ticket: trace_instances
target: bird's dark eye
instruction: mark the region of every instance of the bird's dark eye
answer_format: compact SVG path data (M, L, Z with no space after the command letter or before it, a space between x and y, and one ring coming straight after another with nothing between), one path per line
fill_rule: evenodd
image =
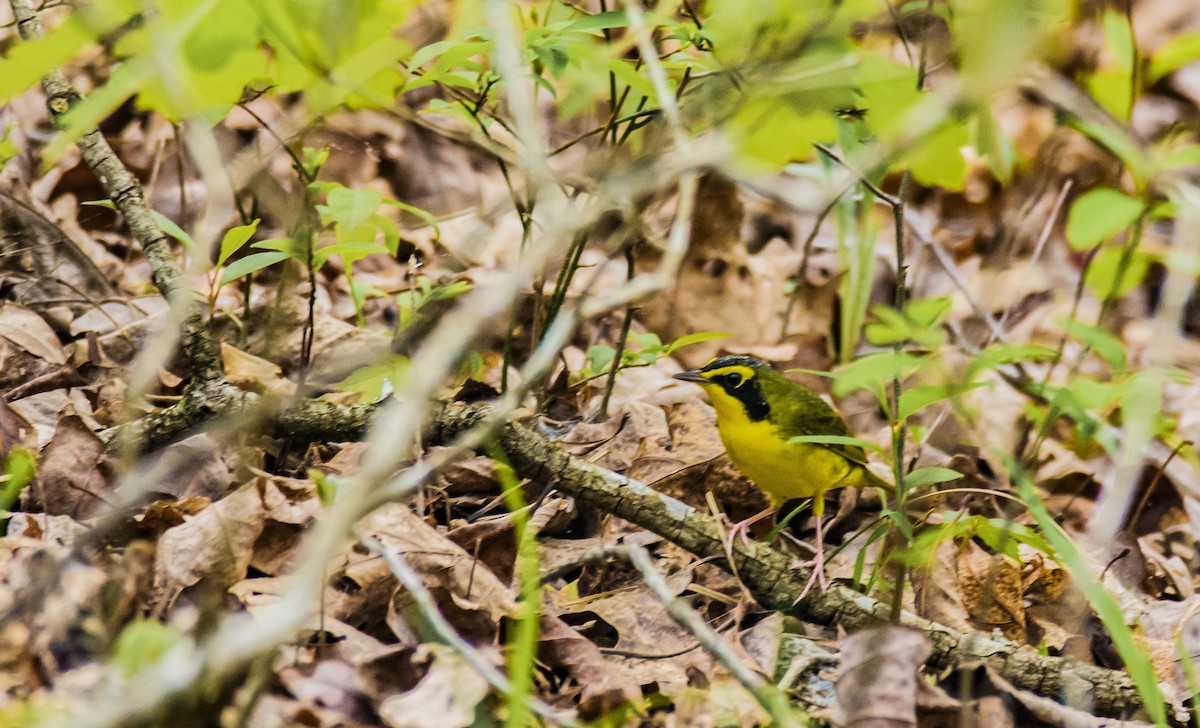
M727 383L735 387L740 385L742 382L742 375L735 373L731 373L724 376Z

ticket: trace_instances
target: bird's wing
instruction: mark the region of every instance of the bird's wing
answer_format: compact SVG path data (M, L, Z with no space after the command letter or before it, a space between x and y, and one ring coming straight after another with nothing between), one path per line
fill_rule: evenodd
M835 411L816 393L798 387L793 396L798 397L777 413L777 425L784 432L794 435L824 435L853 437L841 416ZM815 443L827 448L853 462L866 467L867 459L863 450L859 445Z

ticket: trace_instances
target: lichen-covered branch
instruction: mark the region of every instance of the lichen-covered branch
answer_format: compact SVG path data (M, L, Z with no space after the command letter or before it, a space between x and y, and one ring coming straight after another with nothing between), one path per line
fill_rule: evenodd
M134 445L147 451L156 449L186 436L218 418L238 418L238 432L265 432L281 438L295 438L307 442L344 442L362 440L378 408L374 404L342 405L320 400L272 400L253 393L244 392L222 381L217 381L204 388L190 387L181 401L160 412L152 413L102 433L102 437L114 448Z
M586 503L659 534L700 557L725 561L725 545L716 520L681 502L657 492L643 484L570 455L549 440L520 425L510 424L501 432L501 441L517 471L525 478L554 480L561 490ZM901 622L923 632L934 648L928 663L934 669L952 668L979 662L989 665L1017 687L1076 706L1086 706L1096 714L1110 717L1127 716L1142 704L1132 680L1125 673L1097 667L1070 658L1046 656L1006 640L963 633L905 612ZM735 545L731 554L737 573L760 604L820 625L840 625L848 630L889 622L890 607L843 586L833 586L825 592L812 592L800 598L810 574L806 569L792 569L793 558L756 541L745 546ZM444 442L488 417L489 406L446 403L435 409L425 435L430 443Z

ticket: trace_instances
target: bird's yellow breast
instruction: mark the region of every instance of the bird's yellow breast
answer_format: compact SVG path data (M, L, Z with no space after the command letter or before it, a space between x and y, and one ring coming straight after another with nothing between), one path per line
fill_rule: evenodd
M749 419L743 404L717 387L706 387L716 412L720 437L735 467L769 496L776 507L789 499L819 496L831 488L851 484L842 482L852 475L853 465L842 456L821 445L801 443L789 444L788 440L793 436L782 433L767 419L756 421ZM823 498L815 497L813 511L819 516L823 510Z

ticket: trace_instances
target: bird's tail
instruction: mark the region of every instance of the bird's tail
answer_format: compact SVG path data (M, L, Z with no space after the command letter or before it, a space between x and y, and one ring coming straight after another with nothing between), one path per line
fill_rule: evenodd
M895 484L883 479L866 467L862 467L861 470L863 474L862 482L860 484L861 487L871 487L882 488L893 492L896 488Z

